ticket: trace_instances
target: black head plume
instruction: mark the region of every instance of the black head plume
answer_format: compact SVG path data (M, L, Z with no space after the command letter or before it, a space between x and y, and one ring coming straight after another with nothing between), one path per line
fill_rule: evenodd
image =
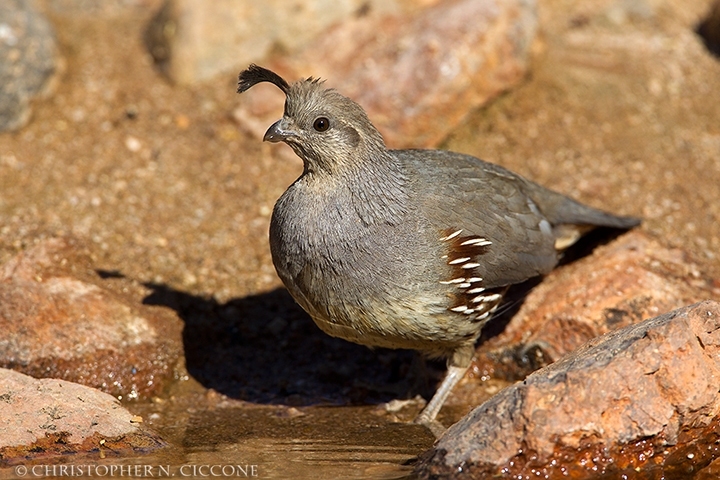
M275 85L283 91L287 96L290 86L285 80L275 73L265 68L259 66L255 64L251 64L248 68L240 73L238 79L238 86L237 93L241 93L244 92L256 84L263 82L269 82Z

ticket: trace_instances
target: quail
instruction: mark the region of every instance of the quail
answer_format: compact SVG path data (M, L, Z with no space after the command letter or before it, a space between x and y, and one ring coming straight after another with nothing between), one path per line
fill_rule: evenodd
M447 397L469 367L480 332L498 306L509 286L549 272L557 263L561 252L594 226L629 229L639 224L636 218L616 216L588 206L532 182L504 168L468 155L438 150L390 150L360 105L312 77L289 84L275 72L252 64L239 75L238 94L261 82L271 82L285 93L284 115L264 134L264 141L287 143L303 161L303 173L275 203L270 226L270 250L277 273L295 300L327 334L371 347L416 349L432 357L447 359L448 373L415 422L432 424Z

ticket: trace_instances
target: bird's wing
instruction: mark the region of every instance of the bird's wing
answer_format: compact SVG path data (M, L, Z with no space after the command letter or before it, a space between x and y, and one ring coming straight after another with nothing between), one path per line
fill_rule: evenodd
M558 257L552 226L525 190L524 179L502 168L469 156L450 152L431 150L394 151L408 169L416 172L408 176L419 183L412 191L422 192L414 202L418 207L418 212L441 232L452 232L462 229L462 235L482 237L492 242L483 252L477 260L482 266L482 276L487 287L496 287L520 282L538 275L547 273L556 265Z

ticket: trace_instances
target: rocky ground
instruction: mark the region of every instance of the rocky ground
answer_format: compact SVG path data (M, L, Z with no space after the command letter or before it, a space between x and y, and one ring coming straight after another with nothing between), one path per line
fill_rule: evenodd
M70 373L70 364L90 366L68 377L119 395L162 398L166 389L190 375L206 391L255 404L372 404L428 391L413 382L412 355L402 352L372 351L324 336L294 304L274 273L266 239L273 202L301 172L301 162L285 147L261 143L261 133L282 111L282 97L271 88L238 96L234 91L238 67L188 85L174 84L157 69L146 45L148 28L162 0L119 0L99 3L74 0L46 0L37 4L55 30L59 57L50 83L18 118L23 127L0 135L0 321L6 322L0 342L4 365L36 376L49 365ZM406 64L419 71L408 47L404 56L387 46L372 77L357 80L344 57L330 55L367 36L373 17L363 10L349 16L345 35L341 26L289 53L286 47L272 49L265 63L293 76L322 75L361 98L402 78L420 90L405 93L421 107L417 123L392 120L410 114L387 102L369 105L392 146L413 145L409 135L422 137L421 143L469 153L500 164L552 188L609 211L643 217L640 230L559 271L531 294L505 333L490 341L469 379L459 390L445 423L455 422L472 408L477 389L492 373L511 380L562 356L587 339L697 301L720 298L720 95L720 63L695 30L714 32L712 20L699 27L711 10L711 1L540 0L536 17L503 17L503 25L522 27L534 40L510 50L506 41L482 43L496 47L498 64L511 53L528 56L507 71L495 70L504 87L490 81L481 95L441 94L462 91L476 76L445 83L435 78L432 88L388 68ZM25 318L65 318L67 329L45 323L46 333L55 339L32 353L27 344L35 329L17 329L16 313L31 310L25 291L47 301ZM413 29L391 18L375 41L406 46ZM443 52L443 59L458 52L435 45L431 29L421 22L425 52ZM99 326L111 310L116 327L82 330L85 314ZM0 24L0 42L9 47L14 37ZM146 352L157 348L163 354L148 360ZM452 23L455 16L425 15ZM409 15L408 3L398 2L398 10ZM440 8L441 2L424 2L425 8ZM550 326L532 329L538 318ZM485 108L475 108L491 97L496 99ZM527 367L528 351L538 361Z

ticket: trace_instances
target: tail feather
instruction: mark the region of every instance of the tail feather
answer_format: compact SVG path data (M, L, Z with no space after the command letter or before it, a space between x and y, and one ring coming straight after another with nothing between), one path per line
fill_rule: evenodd
M634 217L614 215L599 209L585 205L566 196L528 181L530 196L550 222L554 225L566 224L616 228L621 229L629 229L639 225L641 220Z
M557 250L563 250L575 243L581 236L596 227L603 227L627 230L637 226L642 222L639 218L615 215L583 204L561 194L544 188L536 184L531 184L531 196L539 208L552 224L556 240L555 246Z
M553 230L555 237L555 249L559 251L565 250L587 233L597 227L602 227L627 230L637 226L642 222L637 218L610 214L601 210L586 206L572 200L568 198L561 210L555 213L557 217L553 225Z
M630 229L637 226L641 223L640 219L635 217L614 215L599 209L587 206L580 203L567 197L563 197L564 201L558 204L554 210L549 215L553 217L549 219L554 225L566 224L613 228L622 229Z

